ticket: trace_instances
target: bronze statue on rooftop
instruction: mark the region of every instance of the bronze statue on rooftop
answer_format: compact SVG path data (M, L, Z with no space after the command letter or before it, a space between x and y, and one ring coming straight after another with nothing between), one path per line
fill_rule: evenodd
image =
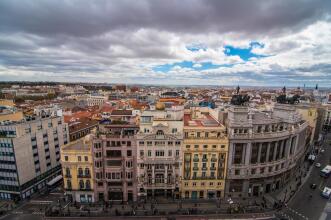
M246 95L248 94L242 95L240 93L240 89L239 84L236 89L236 94L232 96L231 103L233 105L237 105L242 106L246 104L250 99L250 96Z
M299 102L300 96L297 94L291 97L287 97L286 94L286 87L284 86L282 90L282 94L277 97L276 99L277 103L284 104L298 104Z

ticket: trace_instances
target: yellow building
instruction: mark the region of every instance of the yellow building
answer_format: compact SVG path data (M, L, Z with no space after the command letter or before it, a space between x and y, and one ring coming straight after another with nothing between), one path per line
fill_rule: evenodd
M66 195L70 200L82 203L91 202L95 202L93 175L94 177L93 170L92 147L91 144L90 137L89 135L84 138L69 143L61 148L61 160L62 170L64 181L64 187Z
M206 108L194 108L184 114L184 130L183 159L183 174L181 184L181 194L182 198L198 199L201 198L220 198L224 196L226 172L227 166L228 142L225 132L225 127L213 116L212 109Z
M308 135L310 135L310 143L313 144L315 131L317 123L317 116L318 118L317 108L313 106L307 105L298 105L297 108L298 112L302 115L302 119L308 122L309 127L308 132L309 132Z

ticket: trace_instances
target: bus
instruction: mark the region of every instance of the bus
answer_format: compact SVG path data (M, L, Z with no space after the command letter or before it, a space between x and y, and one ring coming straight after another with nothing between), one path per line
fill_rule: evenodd
M49 192L61 184L63 179L62 175L59 175L57 176L51 180L46 184L47 186L47 191Z
M326 177L326 178L330 176L331 174L331 165L327 165L326 167L321 170L320 174L322 177Z

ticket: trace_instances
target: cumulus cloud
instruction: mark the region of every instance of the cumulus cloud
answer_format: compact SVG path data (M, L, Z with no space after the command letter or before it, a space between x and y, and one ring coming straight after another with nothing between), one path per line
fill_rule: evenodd
M0 4L0 80L35 80L137 83L198 84L256 84L263 85L288 84L295 85L319 82L326 86L331 86L331 44L329 39L331 35L331 1L319 0L280 0L250 1L242 0L220 1L185 0L179 1L144 0L134 2L127 0L100 1L78 0L67 1L63 0L37 1L19 0L2 0ZM252 46L251 52L264 57L254 57L245 61L238 55L225 54L225 46L231 45L236 48L250 48L251 42L260 42L263 46ZM184 61L194 62L191 69L175 66L168 72L154 72L153 68L160 65L180 63ZM202 63L210 63L220 67L210 69L202 67Z

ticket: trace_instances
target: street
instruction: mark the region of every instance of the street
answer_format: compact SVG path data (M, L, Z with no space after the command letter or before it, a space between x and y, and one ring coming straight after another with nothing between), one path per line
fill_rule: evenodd
M294 219L313 219L311 220L319 219L328 201L327 199L323 198L320 194L325 186L331 186L331 178L324 178L320 176L320 170L327 165L330 164L331 147L327 142L331 140L331 134L328 134L325 141L322 146L325 151L324 153L320 154L314 164L317 163L321 163L321 168L314 167L307 180L302 186L289 203L287 208L283 210L285 212ZM317 185L317 189L311 189L310 186L313 183ZM310 199L310 193L312 196Z

